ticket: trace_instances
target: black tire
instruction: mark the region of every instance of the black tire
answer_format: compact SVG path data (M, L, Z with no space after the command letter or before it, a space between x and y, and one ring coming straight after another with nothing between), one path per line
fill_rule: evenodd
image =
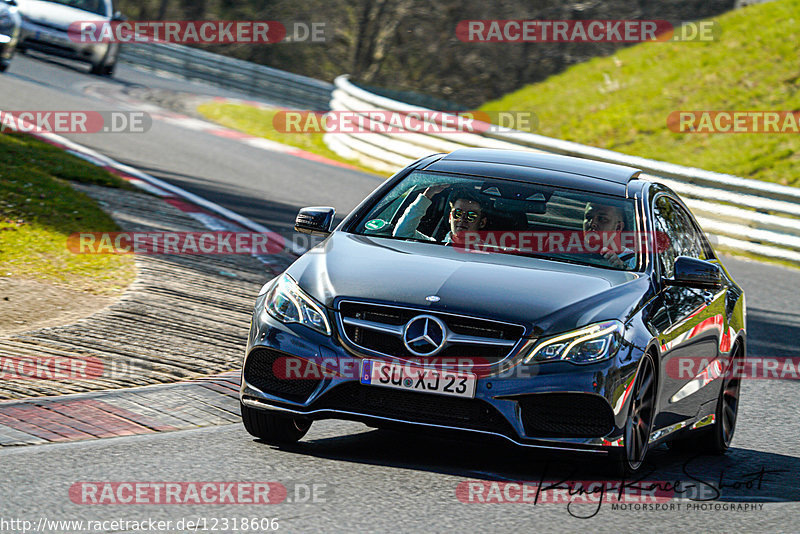
M240 403L243 424L248 433L270 444L277 445L295 443L307 433L311 426L311 421L304 420L272 412L251 408Z
M723 379L716 405L715 414L715 423L706 428L688 431L685 436L668 443L669 448L677 452L691 452L720 455L725 453L730 447L734 434L737 418L741 384L741 378L730 370L740 369L740 363L745 356L741 345L737 345L731 364Z
M114 71L114 65L107 66L102 64L96 65L92 64L89 72L93 75L108 77L112 76Z
M0 59L0 72L5 72L8 68L10 65L14 55L16 51L12 51L11 55L8 57L4 59Z
M629 476L639 472L644 463L649 446L649 438L652 430L656 412L656 405L657 379L654 356L647 352L643 357L636 375L635 383L631 393L631 401L624 431L624 445L621 450L613 452L611 465L614 475Z

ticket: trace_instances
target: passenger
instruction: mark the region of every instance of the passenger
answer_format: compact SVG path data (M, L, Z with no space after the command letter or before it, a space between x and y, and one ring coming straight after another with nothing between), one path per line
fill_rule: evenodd
M450 203L449 218L450 230L443 240L444 243L452 243L455 237L467 232L476 232L486 227L487 219L485 205L479 195L473 192L463 189L454 193ZM421 233L417 229L422 218L431 205L434 196L450 186L450 183L427 187L412 204L410 204L399 220L393 233L394 236L436 241L433 237Z
M583 228L584 232L622 232L625 228L625 221L624 214L621 208L590 201L586 206L584 215ZM607 247L603 247L600 252L603 257L608 261L611 266L622 269L631 269L635 267L637 258L635 251L626 248L618 253Z

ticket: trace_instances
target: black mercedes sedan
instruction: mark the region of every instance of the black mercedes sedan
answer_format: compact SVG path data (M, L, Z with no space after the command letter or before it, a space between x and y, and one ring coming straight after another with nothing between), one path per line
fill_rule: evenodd
M744 294L722 264L689 210L670 188L642 178L638 169L568 157L520 151L466 149L419 159L383 183L335 228L333 208L305 208L298 215L295 230L328 236L263 287L256 301L243 366L240 396L243 424L249 433L271 444L299 441L315 420L330 418L360 421L373 427L459 431L499 437L524 447L569 450L607 456L613 469L629 475L640 469L650 448L659 443L716 453L727 451L734 433L746 343Z

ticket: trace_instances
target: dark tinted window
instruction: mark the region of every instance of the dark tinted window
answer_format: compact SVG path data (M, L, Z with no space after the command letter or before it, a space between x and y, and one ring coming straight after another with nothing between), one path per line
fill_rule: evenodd
M704 260L709 259L704 245L704 238L695 229L690 217L681 206L667 196L660 196L656 201L654 208L654 222L656 232L663 232L667 240L664 245L663 250L659 249L658 257L663 268L663 276L669 278L673 277L675 259L679 256L686 256Z
M557 261L636 271L640 264L638 222L635 216L634 202L629 199L602 195L591 191L579 191L547 185L500 179L415 171L400 181L350 228L354 233L377 237L417 241L448 246L468 246L470 251L526 255Z

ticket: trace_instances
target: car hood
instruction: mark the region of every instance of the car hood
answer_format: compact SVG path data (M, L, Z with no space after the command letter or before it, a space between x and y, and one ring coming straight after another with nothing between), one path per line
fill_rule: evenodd
M501 320L526 325L531 335L540 336L571 330L594 322L616 318L625 320L646 296L650 286L648 277L641 273L634 273L505 254L467 253L450 246L371 237L337 232L297 260L286 272L310 295L328 307L334 307L339 298L360 299ZM428 302L426 296L439 296L438 302Z
M108 17L86 11L55 3L35 0L26 0L19 3L19 12L25 17L33 22L47 25L65 30L73 23L77 21L108 21Z

